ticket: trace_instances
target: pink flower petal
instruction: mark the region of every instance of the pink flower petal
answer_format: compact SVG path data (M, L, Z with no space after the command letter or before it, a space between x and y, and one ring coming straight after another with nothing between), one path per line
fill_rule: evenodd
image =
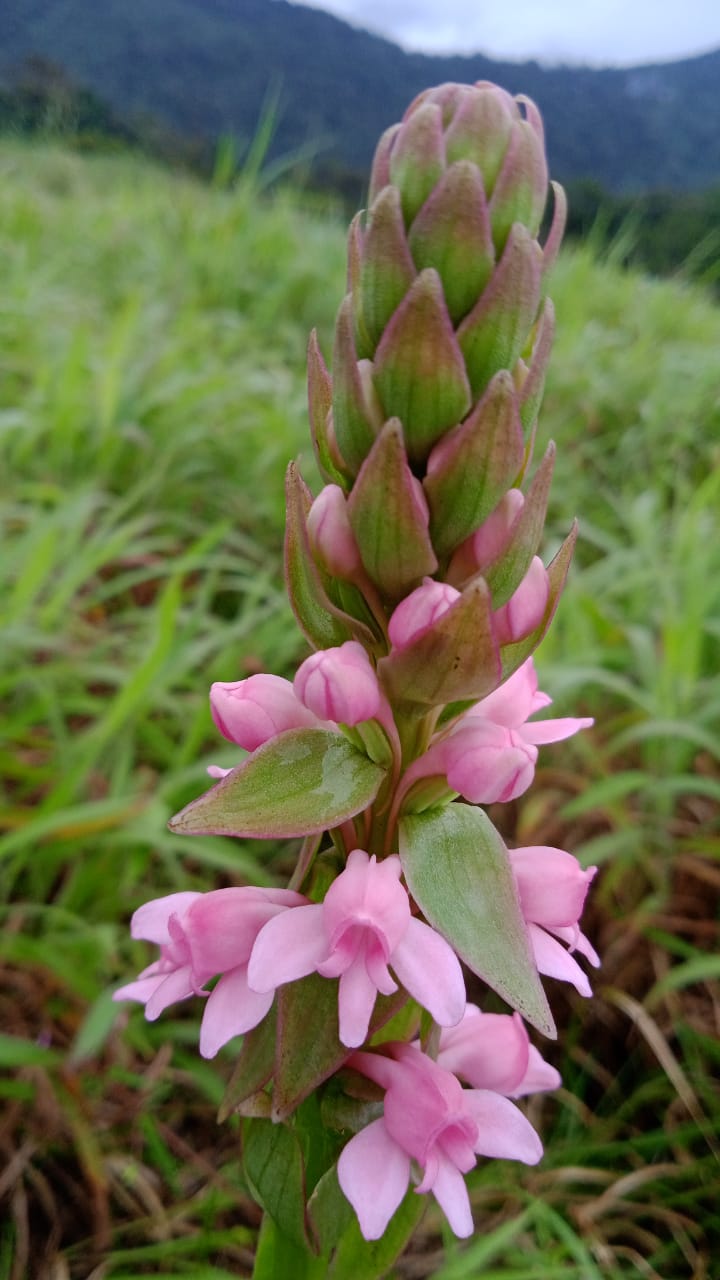
M155 1021L167 1007L176 1002L181 1001L197 993L192 981L190 966L185 966L170 972L152 994L146 1005L145 1016L148 1021Z
M349 1048L356 1048L363 1044L368 1032L369 1023L377 995L377 989L367 972L362 953L351 966L340 976L338 1003L340 1041Z
M464 715L460 723L464 724L476 717L488 719L499 725L511 728L516 728L524 724L533 711L538 709L537 699L548 697L537 692L537 677L534 666L533 659L529 658L498 688L481 700Z
M131 920L131 936L136 939L141 939L161 945L168 945L171 941L167 923L172 915L182 915L192 903L204 895L190 891L183 891L150 901L139 907L134 913Z
M285 911L271 919L260 931L253 947L248 966L248 984L255 992L268 992L286 983L308 975L328 956L328 943L323 921L323 904L312 904Z
M575 925L581 914L589 885L595 873L595 868L583 870L575 857L562 850L547 846L535 846L511 850L509 856L518 887L523 914L527 920L548 927Z
M599 967L601 963L600 957L588 939L577 926L571 927L553 926L552 933L562 941L567 943L571 951L581 955L585 958L595 967Z
M404 937L393 952L390 963L395 975L412 996L427 1009L441 1026L451 1026L459 1022L464 1012L466 1000L465 985L460 964L453 950L443 937L421 921L411 917Z
M157 974L153 976L142 977L123 986L113 993L113 1001L121 1001L130 1000L146 1004L160 985L164 982L167 974Z
M465 1090L464 1095L465 1106L477 1124L479 1134L475 1149L478 1153L486 1156L513 1159L532 1165L540 1160L543 1150L539 1137L522 1112L508 1099L498 1094L485 1090Z
M399 857L393 855L379 863L362 849L354 849L348 856L346 868L328 889L323 904L325 927L332 946L336 936L352 922L369 925L381 932L386 942L388 955L404 933L410 918L410 907L407 893L399 881L401 866Z
M522 725L518 731L522 737L528 744L539 745L565 740L581 730L592 726L595 721L591 718L557 718L543 721L533 722Z
M492 1014L481 1012L476 1006L468 1005L460 1023L442 1032L437 1063L442 1067L460 1077L475 1088L491 1090L508 1095L520 1085L527 1070L530 1048L527 1033L519 1015Z
M363 1129L350 1140L341 1153L337 1168L340 1187L356 1213L362 1234L366 1240L380 1239L407 1191L410 1173L410 1158L389 1136L384 1121L381 1117Z
M191 951L193 967L200 982L247 962L257 935L265 923L284 908L307 903L301 895L285 891L285 897L277 901L279 891L275 891L274 900L270 900L267 891L261 888L248 887L214 890L202 895L190 906L181 922L184 934Z
M466 1238L473 1234L474 1228L468 1193L463 1175L451 1161L441 1157L438 1166L431 1190L444 1213L454 1234L460 1238Z
M223 975L209 996L205 1005L200 1034L200 1053L205 1058L213 1058L221 1047L234 1037L249 1031L259 1024L268 1012L273 1002L274 992L259 994L248 988L246 968L241 966Z
M536 965L541 974L569 982L575 987L579 994L587 998L593 994L586 975L568 951L554 938L538 925L530 924L528 929Z
M509 1096L517 1098L538 1092L553 1090L561 1086L562 1080L558 1071L544 1060L535 1046L530 1045L528 1067L519 1085Z

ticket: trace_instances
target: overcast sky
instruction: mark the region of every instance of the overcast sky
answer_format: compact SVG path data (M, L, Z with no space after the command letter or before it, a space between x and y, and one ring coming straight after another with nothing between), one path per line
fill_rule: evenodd
M680 58L720 47L720 0L682 0L671 4L669 0L300 0L385 36L409 49L432 52L484 53L492 57L519 60L533 58L550 63L559 61L600 65L627 65Z

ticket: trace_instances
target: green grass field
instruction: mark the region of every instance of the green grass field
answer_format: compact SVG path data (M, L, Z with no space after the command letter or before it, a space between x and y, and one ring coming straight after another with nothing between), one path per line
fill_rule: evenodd
M286 673L303 648L282 589L283 475L287 459L302 454L309 483L316 483L306 424L304 354L308 330L317 324L325 351L344 284L344 231L335 215L289 193L263 197L248 179L231 190L207 188L126 157L105 159L3 143L0 149L0 449L2 456L2 829L0 833L0 1280L132 1280L139 1276L248 1277L259 1218L243 1184L237 1124L214 1119L233 1060L227 1050L212 1067L196 1055L196 1020L180 1006L155 1024L110 1002L109 992L147 961L126 927L138 903L177 889L284 878L293 849L217 838L180 839L165 830L168 816L204 788L206 764L236 762L209 719L207 686L262 670ZM578 514L582 538L557 621L537 657L541 679L561 713L594 714L597 726L571 744L545 749L534 788L502 817L509 839L561 845L601 867L586 925L604 960L592 1002L552 990L562 1038L546 1052L563 1073L565 1088L531 1103L547 1156L536 1170L492 1161L473 1175L477 1236L459 1245L431 1207L396 1277L501 1280L712 1279L720 1250L720 1165L718 900L720 888L720 312L707 296L681 282L652 282L578 249L562 257L553 282L559 329L539 435L559 445L547 553Z

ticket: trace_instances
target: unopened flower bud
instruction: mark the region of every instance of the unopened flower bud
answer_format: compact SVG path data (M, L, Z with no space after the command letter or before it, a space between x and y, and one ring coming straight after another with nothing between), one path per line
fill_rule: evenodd
M388 631L392 646L396 649L404 648L442 616L459 597L460 593L453 587L446 583L425 578L422 585L415 590L398 605L390 618Z
M362 569L360 554L348 517L345 497L339 485L330 484L324 487L313 503L307 518L307 529L311 547L317 561L328 573L349 581Z
M492 512L474 533L462 543L453 556L449 573L454 580L461 582L495 562L508 550L512 528L524 504L524 496L520 490L513 488L506 493Z
M494 613L495 634L500 645L514 643L528 636L541 622L546 609L549 597L549 582L546 570L540 558L534 556L526 575L508 602Z
M225 738L251 752L278 734L292 728L318 726L318 719L297 697L289 680L270 674L258 674L237 682L216 682L211 686L210 695L211 712L215 725Z
M376 674L363 647L355 641L348 641L342 645L317 652L303 662L295 676L294 689L301 702L318 717L351 726L376 717L381 709L382 697Z

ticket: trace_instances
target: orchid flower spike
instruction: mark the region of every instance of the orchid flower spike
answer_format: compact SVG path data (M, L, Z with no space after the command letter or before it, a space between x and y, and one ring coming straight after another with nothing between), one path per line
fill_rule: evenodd
M344 871L333 881L322 904L310 904L267 924L257 936L248 967L248 980L253 990L267 994L283 984L316 972L327 978L339 977L339 1037L347 1047L357 1047L365 1041L377 994L391 995L398 987L389 970L390 966L399 982L444 1027L460 1020L465 1007L465 988L460 964L450 945L428 925L412 917L407 892L400 883L401 865L396 855L379 862L361 849L351 851Z

